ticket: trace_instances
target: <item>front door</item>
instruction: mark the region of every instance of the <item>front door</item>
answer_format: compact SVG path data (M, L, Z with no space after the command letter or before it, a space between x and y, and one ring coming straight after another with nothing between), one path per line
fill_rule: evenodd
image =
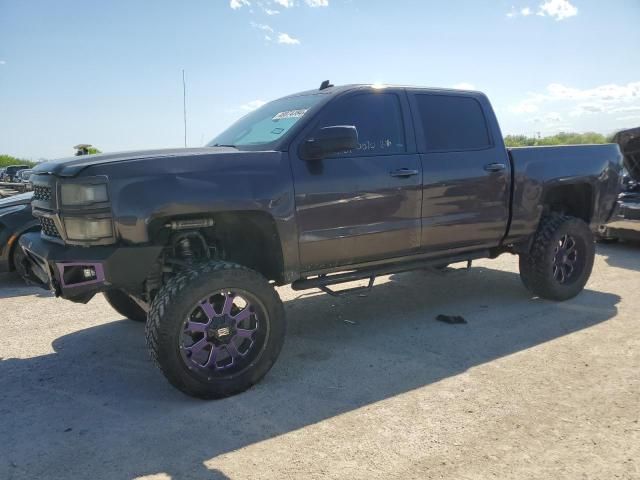
M303 161L292 148L292 159L301 266L304 271L318 270L406 254L418 250L420 245L421 173L420 157L416 154L414 136L405 134L405 126L410 120L408 116L406 94L401 90L396 92L380 91L357 92L336 98L321 112L318 120L305 135L305 139L312 136L314 131L327 126L352 125L358 129L360 148L317 161Z

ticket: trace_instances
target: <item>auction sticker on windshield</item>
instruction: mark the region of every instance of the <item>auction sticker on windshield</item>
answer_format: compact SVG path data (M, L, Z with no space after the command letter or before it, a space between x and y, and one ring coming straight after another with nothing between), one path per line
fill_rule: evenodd
M300 109L296 110L292 110L280 112L275 115L275 116L271 119L275 121L283 119L294 118L300 118L309 110L307 109Z

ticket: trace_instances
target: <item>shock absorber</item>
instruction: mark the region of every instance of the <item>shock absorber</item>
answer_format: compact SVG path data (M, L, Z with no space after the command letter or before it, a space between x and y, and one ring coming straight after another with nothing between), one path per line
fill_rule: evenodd
M177 242L177 252L179 257L190 263L192 262L194 255L191 246L190 239L185 236Z

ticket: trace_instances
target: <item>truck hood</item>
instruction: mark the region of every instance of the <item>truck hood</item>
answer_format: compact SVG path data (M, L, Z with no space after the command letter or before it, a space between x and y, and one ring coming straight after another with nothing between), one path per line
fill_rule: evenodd
M617 133L614 137L613 141L619 145L624 157L624 165L631 178L637 182L640 182L640 127L624 130Z
M0 209L10 207L29 204L31 201L33 196L33 192L26 192L26 193L14 195L6 198L0 199Z
M50 174L62 177L72 177L76 175L84 169L88 167L128 161L143 160L147 160L155 158L169 158L184 159L185 157L216 154L245 153L234 148L226 147L203 147L201 148L185 148L132 151L69 157L42 163L35 167L33 173L36 174Z

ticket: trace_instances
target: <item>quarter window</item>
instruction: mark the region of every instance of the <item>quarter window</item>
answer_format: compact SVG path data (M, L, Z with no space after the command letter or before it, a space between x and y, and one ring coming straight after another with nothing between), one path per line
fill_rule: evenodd
M387 93L368 93L354 95L338 100L334 103L329 105L319 124L318 128L330 126L347 125L354 125L358 132L359 145L358 149L339 154L339 156L386 155L406 152L404 127L399 99L395 94Z
M481 106L476 99L469 97L446 95L417 94L416 97L419 116L421 120L427 151L453 151L482 149L491 146L486 121Z

